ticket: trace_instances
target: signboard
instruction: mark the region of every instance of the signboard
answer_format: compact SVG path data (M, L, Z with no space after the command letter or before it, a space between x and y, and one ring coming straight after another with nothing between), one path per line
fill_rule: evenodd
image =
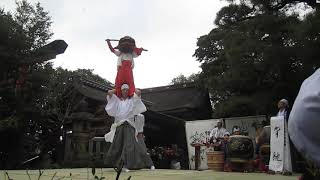
M190 169L195 169L195 148L190 144L197 143L205 143L209 141L210 130L212 130L216 124L216 123L218 119L208 119L210 120L206 120L188 121L186 122L185 126L188 150L189 168ZM207 149L204 145L200 150L200 162L199 169L208 169L207 163L207 159L206 154Z
M270 124L271 129L270 154L269 169L277 172L281 172L284 170L291 172L292 170L291 158L289 140L287 131L287 124L283 116L280 116L276 117L271 117Z

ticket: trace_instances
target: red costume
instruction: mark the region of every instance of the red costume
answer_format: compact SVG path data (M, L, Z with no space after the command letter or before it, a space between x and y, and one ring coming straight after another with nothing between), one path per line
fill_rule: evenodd
M110 42L111 41L107 41L110 49L114 54L118 56L117 70L117 75L115 81L116 96L121 97L121 85L124 84L128 84L129 86L129 90L128 94L130 97L134 95L135 89L133 74L132 70L134 66L134 58L139 56L143 50L143 48L136 48L134 39L130 38L132 37L124 36L126 37L121 38L119 42L119 45L115 48L113 48ZM115 49L120 49L118 50Z

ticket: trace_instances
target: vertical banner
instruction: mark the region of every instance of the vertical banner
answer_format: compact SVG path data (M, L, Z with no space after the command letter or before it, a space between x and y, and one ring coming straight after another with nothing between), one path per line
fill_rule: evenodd
M270 151L271 155L270 153L269 169L273 171L280 172L284 171L283 170L284 160L284 146L285 138L284 140L285 129L284 131L285 125L285 121L283 116L278 116L280 117L271 117L270 121L271 133L270 146L271 144Z
M185 123L186 137L186 138L188 149L189 169L195 169L195 148L190 144L199 143L206 143L209 139L210 130L212 130L216 124L216 123L218 119L209 119L211 120L206 120L188 121ZM207 148L203 145L200 150L200 162L199 169L208 169L207 162L207 158L206 154Z

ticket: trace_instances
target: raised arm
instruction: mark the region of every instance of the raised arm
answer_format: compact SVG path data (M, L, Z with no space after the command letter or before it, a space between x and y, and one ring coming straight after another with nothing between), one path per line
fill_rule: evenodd
M114 89L110 90L108 90L107 94L109 97L110 99L114 93L115 95L116 90Z
M137 57L141 55L142 51L149 51L143 48L139 48L135 47L133 51L134 53L134 57Z
M115 50L114 49L111 44L110 39L105 40L107 41L108 46L110 50L110 51L114 53Z
M113 52L116 56L120 56L121 52L113 48L110 41L112 41L110 39L106 39L108 46L111 52Z
M141 97L141 90L136 88L135 91L136 95L139 97Z

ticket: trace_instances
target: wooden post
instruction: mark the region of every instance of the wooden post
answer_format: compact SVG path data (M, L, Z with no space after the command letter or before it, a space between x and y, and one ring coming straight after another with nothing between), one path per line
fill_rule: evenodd
M196 145L195 148L195 169L198 170L200 165L200 147L202 146Z
M93 155L93 141L91 138L89 141L89 154Z
M204 146L204 144L194 143L196 144L191 144L191 147L192 145L195 149L195 169L198 170L199 170L200 165L201 163L200 154L201 146Z
M100 145L101 141L96 141L96 154L100 154Z

